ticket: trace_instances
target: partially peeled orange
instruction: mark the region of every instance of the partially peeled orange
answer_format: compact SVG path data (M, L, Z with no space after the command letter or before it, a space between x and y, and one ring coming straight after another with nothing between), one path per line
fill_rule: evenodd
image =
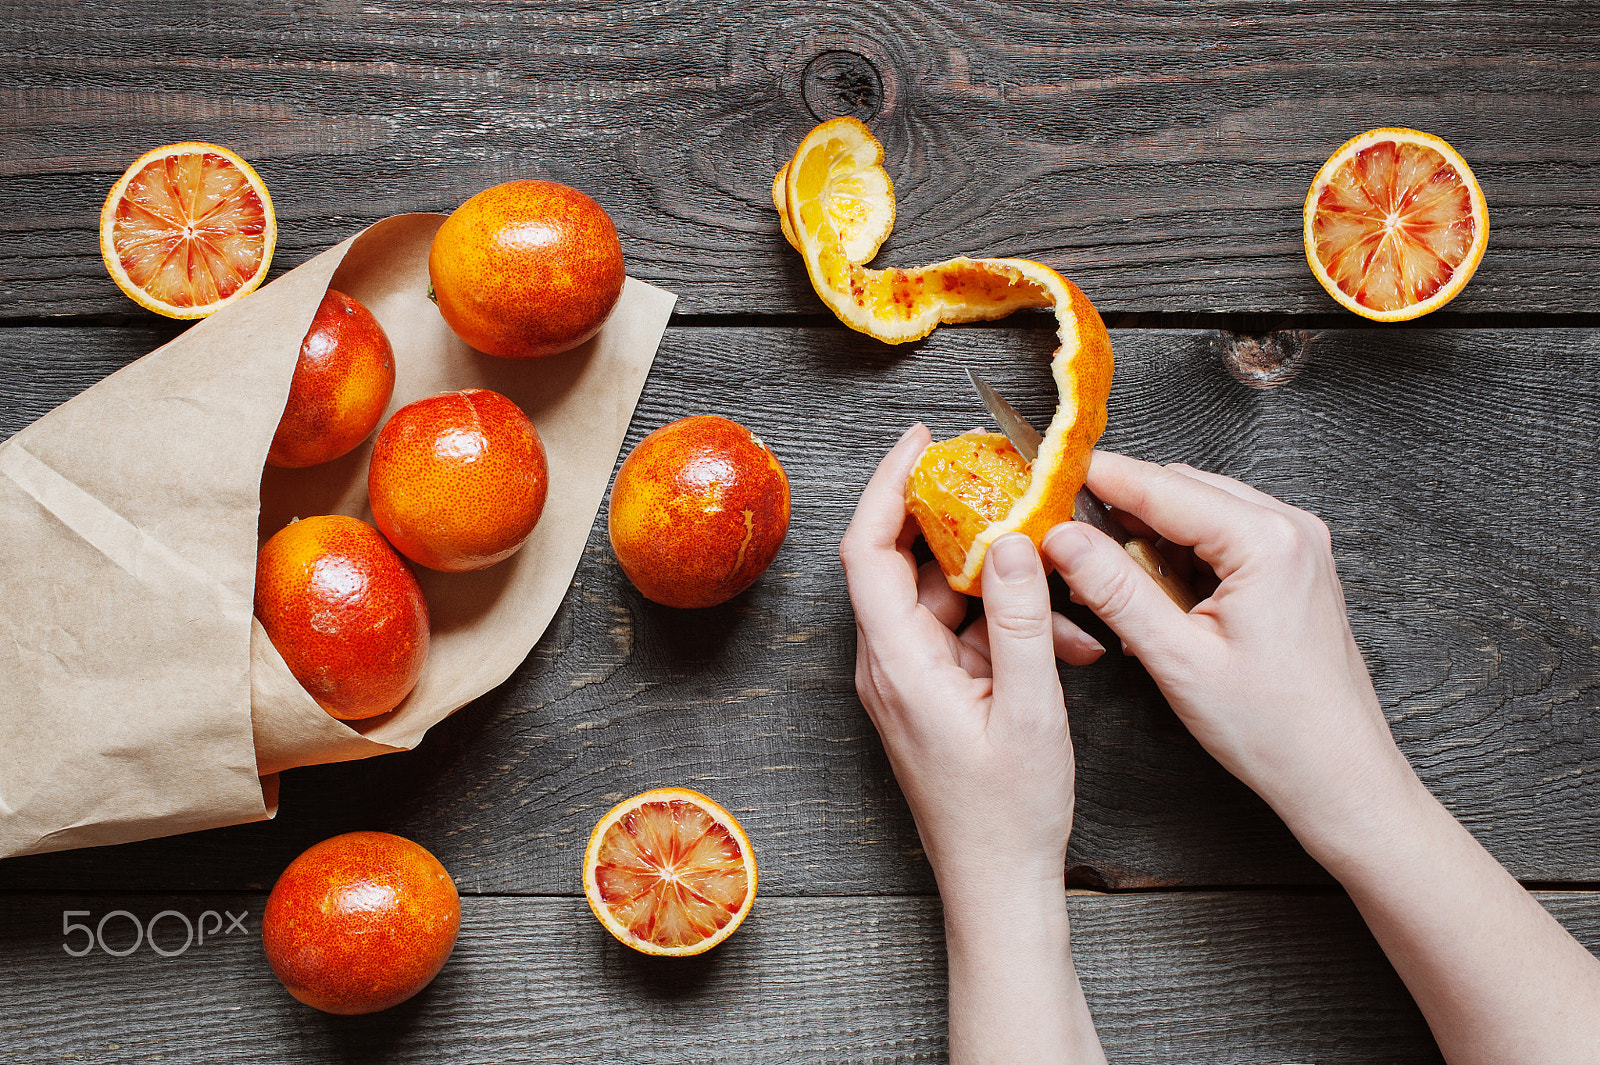
M909 503L930 543L946 545L938 557L952 589L975 593L988 545L1005 532L1021 531L1038 543L1053 525L1071 519L1075 494L1084 483L1093 446L1104 428L1113 365L1109 336L1097 311L1076 285L1041 263L1019 258L979 259L960 257L913 269L865 267L893 227L893 186L882 164L883 148L861 121L848 117L824 122L807 135L773 182L773 197L786 238L803 256L812 285L827 306L848 326L890 344L923 338L940 324L1001 318L1020 308L1054 308L1059 345L1050 362L1060 401L1033 464L1023 468L1025 486L1011 503L980 523L969 512L956 521L960 533L951 534L946 500L937 493L918 497L918 485L952 484L969 474L930 447L912 477ZM945 462L943 474L919 477L935 462Z

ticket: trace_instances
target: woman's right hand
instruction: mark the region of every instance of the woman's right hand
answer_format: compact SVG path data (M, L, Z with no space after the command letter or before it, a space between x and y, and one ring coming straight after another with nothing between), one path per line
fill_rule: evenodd
M1052 529L1043 542L1043 555L1062 573L1076 600L1093 611L1121 637L1124 651L1141 661L1186 726L1213 757L1271 804L1297 834L1311 823L1326 828L1328 816L1382 783L1415 778L1394 742L1348 623L1345 601L1333 560L1329 533L1322 520L1235 480L1179 465L1165 467L1106 452L1094 453L1088 485L1106 503L1139 519L1171 543L1188 546L1214 570L1220 586L1186 616L1116 542L1083 523L1069 522Z

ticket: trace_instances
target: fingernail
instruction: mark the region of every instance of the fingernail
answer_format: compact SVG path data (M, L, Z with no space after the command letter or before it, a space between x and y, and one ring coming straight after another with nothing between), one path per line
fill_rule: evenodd
M994 572L1002 582L1010 584L1021 583L1034 577L1039 571L1040 565L1036 549L1029 538L1020 534L1012 533L999 538L990 548Z
M1071 567L1083 560L1092 551L1092 543L1079 522L1067 522L1056 526L1046 536L1042 545L1047 555L1060 566Z
M922 427L922 423L919 421L904 431L901 437L897 440L897 444L903 442L916 432L920 428Z

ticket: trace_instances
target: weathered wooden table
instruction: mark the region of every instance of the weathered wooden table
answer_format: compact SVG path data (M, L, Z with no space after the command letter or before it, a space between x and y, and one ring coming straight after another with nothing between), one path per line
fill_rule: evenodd
M797 501L787 546L761 583L726 607L685 616L646 603L621 575L597 526L562 611L514 678L438 727L415 753L286 773L276 821L170 839L0 862L0 1061L923 1061L944 1057L944 979L939 907L911 820L852 685L853 629L834 548L869 469L903 427L919 417L947 436L982 419L960 371L975 365L1038 420L1049 412L1050 320L1027 315L890 349L840 327L818 302L767 201L771 174L818 119L855 113L885 142L900 222L879 261L911 266L960 252L1042 258L1076 280L1106 315L1118 358L1106 447L1235 474L1324 516L1332 527L1356 631L1399 741L1435 793L1587 944L1600 947L1600 561L1595 550L1600 462L1600 8L1583 4L1330 5L968 2L466 3L5 3L0 24L0 434L8 434L178 332L120 296L97 256L96 219L106 188L139 151L174 140L215 139L252 159L274 193L282 229L275 274L388 213L449 209L479 188L514 177L549 176L592 192L618 222L631 273L682 294L628 440L685 413L720 412L754 427L785 460ZM1266 809L1197 748L1135 662L1115 656L1066 678L1081 777L1070 872L1076 958L1106 1047L1116 1062L1427 1062L1439 1058L1420 1016L1346 899ZM1307 272L1300 246L1300 203L1318 163L1349 135L1379 125L1416 126L1449 139L1473 164L1491 204L1491 247L1474 281L1448 309L1409 327L1376 327L1336 309ZM389 1014L325 1017L291 1001L268 971L257 939L264 894L288 860L315 840L356 827L399 831L436 851L465 895L457 954L429 990ZM637 956L609 939L581 899L580 852L595 818L620 797L660 784L692 785L734 809L758 847L763 892L745 928L711 955L676 963ZM243 927L174 956L64 952L63 912L121 910L145 921L162 910L245 912Z

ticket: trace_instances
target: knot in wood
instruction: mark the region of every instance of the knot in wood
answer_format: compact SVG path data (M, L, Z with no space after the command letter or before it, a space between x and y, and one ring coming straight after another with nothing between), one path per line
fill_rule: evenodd
M807 63L802 75L802 91L805 102L816 119L824 121L837 117L849 116L865 121L875 118L882 110L885 97L883 79L876 65L867 57L852 51L833 49L819 53Z
M1224 365L1237 381L1251 388L1266 389L1282 385L1293 379L1307 363L1310 344L1310 333L1295 331L1280 331L1256 335L1250 335L1220 332L1215 342Z

